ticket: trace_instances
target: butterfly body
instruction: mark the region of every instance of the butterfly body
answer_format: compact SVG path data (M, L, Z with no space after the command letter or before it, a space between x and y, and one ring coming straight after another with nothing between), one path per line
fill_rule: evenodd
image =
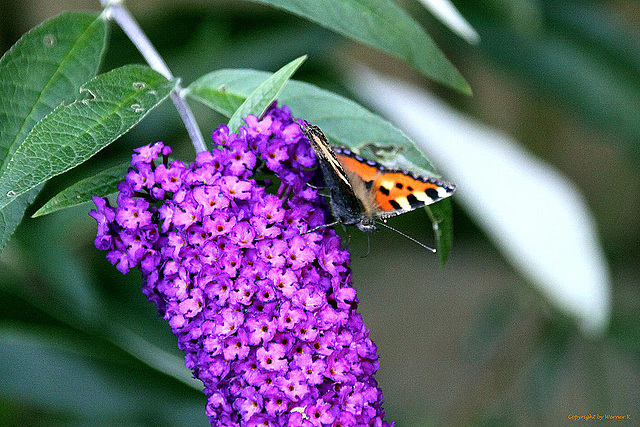
M365 232L377 231L376 221L380 220L384 222L388 218L428 205L454 194L455 186L435 178L427 178L405 171L388 168L374 161L365 159L346 148L336 147L332 148L327 139L319 128L304 122L301 128L305 136L309 140L318 159L325 183L330 192L330 206L337 223L352 225Z

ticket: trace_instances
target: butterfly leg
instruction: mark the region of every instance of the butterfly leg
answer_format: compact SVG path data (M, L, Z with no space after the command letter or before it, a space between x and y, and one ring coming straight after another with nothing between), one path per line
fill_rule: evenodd
M348 248L351 242L351 235L349 232L349 231L343 223L342 225L343 229L347 234L347 241L345 245L343 246L346 248Z
M361 256L360 257L360 258L364 258L368 257L371 252L370 238L370 234L367 233L366 235L367 239L367 251L365 255Z

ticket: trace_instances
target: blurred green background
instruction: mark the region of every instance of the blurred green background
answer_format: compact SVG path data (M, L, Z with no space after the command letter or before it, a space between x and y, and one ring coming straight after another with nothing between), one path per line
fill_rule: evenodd
M454 200L455 245L447 266L403 237L385 231L371 236L371 253L367 256L366 236L351 232L352 269L361 312L382 357L377 378L384 393L387 418L401 426L456 425L562 425L575 423L568 416L593 414L628 415L634 425L640 421L640 105L634 102L640 92L640 5L638 1L498 0L453 2L480 34L481 44L472 47L454 35L413 0L399 1L425 28L469 82L475 94L471 98L437 86L404 65L296 17L245 1L137 1L127 4L171 68L186 85L210 70L237 67L274 71L294 57L307 53L310 58L294 77L353 98L342 80L346 62L355 59L429 89L463 112L510 135L566 175L581 189L596 221L612 277L612 316L606 334L597 338L583 337L575 320L557 311L509 264ZM105 425L182 426L209 425L204 414L204 396L190 383L170 329L141 294L139 274L120 275L92 245L96 222L87 215L90 205L36 219L25 219L0 258L0 426ZM109 166L129 159L132 148L159 140L173 146L179 158L189 161L195 154L172 104L167 102L119 141L81 167L50 182L34 204L35 209L67 185ZM98 1L6 0L0 3L0 46L3 53L28 29L65 10L98 9ZM143 60L119 30L113 27L103 70ZM432 241L425 213L414 212L390 223L423 243ZM192 105L206 139L224 119L199 106Z

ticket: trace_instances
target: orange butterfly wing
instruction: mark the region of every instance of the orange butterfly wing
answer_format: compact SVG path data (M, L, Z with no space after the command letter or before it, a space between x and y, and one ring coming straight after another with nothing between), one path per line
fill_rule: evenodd
M353 154L345 149L334 149L338 160L342 165L345 170L352 172L359 176L364 182L373 182L380 175L380 171L377 166L377 163L363 159L359 157L356 158Z
M390 172L388 173L382 173L377 179L374 185L378 190L376 197L382 211L392 211L400 209L404 211L412 210L424 206L428 205L447 196L441 194L440 189L444 189L445 193L450 193L442 183L435 180L420 180L401 172Z
M379 211L379 216L383 217L396 215L428 205L451 195L455 190L455 186L438 180L434 178L426 178L412 175L408 172L396 170L390 170L373 161L364 159L354 154L347 149L334 148L338 160L346 170L358 175L374 193Z

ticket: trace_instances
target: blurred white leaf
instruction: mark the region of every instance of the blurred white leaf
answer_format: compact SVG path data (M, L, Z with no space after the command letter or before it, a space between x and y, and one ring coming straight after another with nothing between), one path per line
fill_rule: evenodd
M383 77L364 67L355 67L349 76L352 87L366 102L385 115L412 136L414 140L438 166L446 179L458 184L458 191L454 197L496 243L506 257L524 276L529 278L559 308L577 317L583 330L588 333L597 334L603 332L607 325L610 311L610 293L608 268L598 240L594 222L577 188L555 169L528 153L506 135L470 119L421 89Z
M469 24L452 3L448 0L419 0L429 11L445 25L469 43L476 44L480 41L480 37L473 27Z

